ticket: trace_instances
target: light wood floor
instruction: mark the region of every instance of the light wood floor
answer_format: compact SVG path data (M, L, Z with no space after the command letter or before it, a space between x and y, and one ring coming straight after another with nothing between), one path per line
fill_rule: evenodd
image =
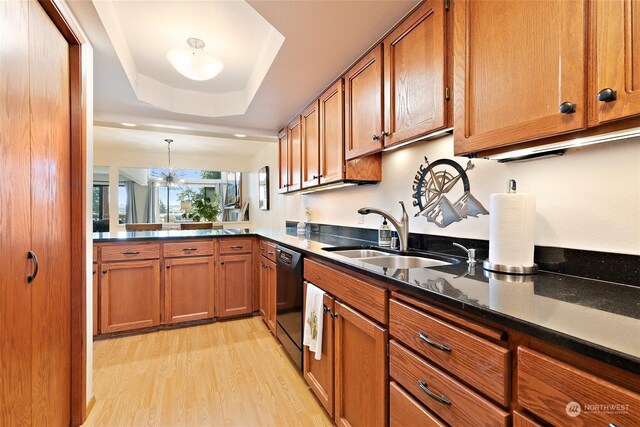
M96 402L84 426L331 426L331 421L316 400L278 342L270 333L259 317L244 319L102 341L94 342L94 391Z

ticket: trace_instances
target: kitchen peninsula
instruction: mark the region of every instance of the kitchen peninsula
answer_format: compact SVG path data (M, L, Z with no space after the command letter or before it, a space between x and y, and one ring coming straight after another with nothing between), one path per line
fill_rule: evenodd
M167 271L173 259L168 249L183 245L179 252L188 252L186 259L213 258L208 268L215 277L215 309L202 313L201 321L258 313L262 302L259 298L259 240L275 243L304 253L304 279L326 289L340 309L328 310L330 314L342 312L346 322L350 313L385 332L381 345L384 370L370 373L382 383L392 385L380 391L384 400L391 398L390 414L393 418L398 396L397 382L421 399L417 391L412 391L411 372L405 372L413 363L430 365L422 356L436 364L433 381L441 381L439 389L448 384L462 396L485 407L481 412L495 422L508 424L510 410L513 417L525 416L518 412L518 408L538 408L538 397L519 388L528 381L539 381L531 375L531 369L548 369L554 380L569 375L566 380L605 385L604 389L589 389L584 393L619 393L626 399L639 403L637 381L640 370L640 323L638 307L640 289L632 286L563 275L544 271L513 284L514 277L490 275L480 267L470 268L465 259L445 254L430 254L451 261L449 265L426 268L395 269L375 266L362 259L348 258L325 248L371 246L371 242L315 232L299 237L293 228L279 230L265 229L174 231L96 234L94 239L98 254L113 250L128 252L131 246L153 245L154 251L142 257L154 257L154 271ZM421 402L448 422L461 422L475 415L457 411L432 399ZM154 326L176 323L168 314L171 304L167 302L167 272L157 285L158 312L164 312ZM241 251L245 259L232 275L221 273L230 255L228 251ZM452 350L449 354L424 343L419 334L427 325L431 340ZM542 419L553 419L556 408L550 408L551 415L541 414ZM210 293L209 297L192 297L193 301L212 301ZM305 365L306 381L314 376ZM638 412L631 407L629 417L638 417ZM334 413L316 392L329 414ZM348 360L350 356L342 352L340 360ZM464 362L455 359L464 353ZM231 300L238 308L229 307ZM223 296L239 295L230 299Z

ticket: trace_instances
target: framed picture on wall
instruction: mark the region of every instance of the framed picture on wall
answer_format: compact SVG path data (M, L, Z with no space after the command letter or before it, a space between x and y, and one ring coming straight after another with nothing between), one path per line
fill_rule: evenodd
M269 210L269 167L265 166L259 170L258 174L259 192L259 199L258 203L259 209L264 210Z

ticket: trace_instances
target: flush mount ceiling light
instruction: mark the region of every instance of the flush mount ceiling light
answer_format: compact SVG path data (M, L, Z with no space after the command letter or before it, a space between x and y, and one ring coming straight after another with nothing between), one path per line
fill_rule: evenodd
M187 43L191 48L175 48L170 50L167 54L167 59L178 72L187 78L198 81L202 81L211 79L220 73L223 68L223 63L217 58L210 53L204 51L205 44L202 40L195 38L188 38Z

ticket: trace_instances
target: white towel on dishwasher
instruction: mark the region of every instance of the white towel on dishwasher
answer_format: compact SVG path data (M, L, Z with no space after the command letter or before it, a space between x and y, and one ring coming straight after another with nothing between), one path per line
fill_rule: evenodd
M315 359L320 361L322 352L323 320L324 315L323 306L323 297L326 292L312 284L307 282L306 299L304 321L304 325L303 344L309 347L310 351L315 353Z

